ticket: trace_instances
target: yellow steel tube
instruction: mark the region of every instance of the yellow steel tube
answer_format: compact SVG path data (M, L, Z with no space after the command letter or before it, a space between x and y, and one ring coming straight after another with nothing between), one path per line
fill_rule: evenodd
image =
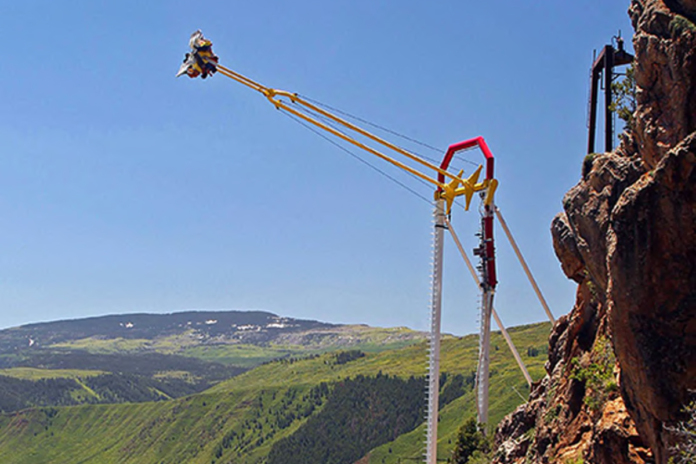
M220 73L241 83L253 89L261 92L265 94L269 89L261 84L258 83L249 78L227 68L221 65L217 65L217 69Z
M406 171L441 188L443 184L416 170L350 137L311 117L305 115L293 109L280 100L275 98L276 96L288 98L292 101L333 120L341 125L399 153L407 158L454 180L463 182L461 178L373 134L304 100L296 94L281 90L271 89L221 65L216 66L220 73L264 94L276 108L282 109L310 123L323 129L352 144L357 146Z
M399 153L408 158L452 179L461 180L459 177L407 151L353 124L318 107L304 100L299 96L283 91L276 91L277 95L285 96L302 105L325 116L354 131Z
M275 106L284 110L342 139L400 168L421 179L441 188L444 187L438 181L382 153L377 150L362 143L321 122L314 119L288 106L283 102L279 100L275 100L271 97L268 98Z

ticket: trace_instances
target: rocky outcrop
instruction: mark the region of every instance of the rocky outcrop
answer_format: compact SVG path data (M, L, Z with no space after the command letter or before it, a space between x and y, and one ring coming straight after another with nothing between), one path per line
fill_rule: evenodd
M696 48L694 44L696 33L696 0L633 0L629 12L636 34L633 40L636 60L637 108L635 119L634 142L641 158L649 168L655 168L662 158L692 132L696 124Z
M614 209L611 229L607 239L611 245L607 265L611 277L608 293L611 310L609 316L615 351L622 368L622 393L640 432L655 452L658 462L665 462L666 450L672 443L666 427L679 418L682 406L688 402L690 389L696 388L696 132L662 158L655 169L650 171L626 191Z
M610 344L606 303L602 294L586 272L585 278L579 286L575 306L569 314L559 318L550 336L549 357L546 367L548 375L533 387L529 401L503 420L496 431L497 450L494 463L587 463L620 464L652 462L652 454L639 435L620 394L620 373Z
M584 280L585 266L579 251L577 243L577 238L570 225L566 213L558 214L553 220L551 228L552 229L553 245L555 252L561 262L562 269L568 278L580 283Z
M546 378L533 387L529 401L504 420L496 432L497 451L494 463L540 462L643 463L666 463L676 439L669 429L684 417L682 410L696 386L696 0L633 0L629 12L636 31L634 42L636 60L637 106L632 130L625 134L618 150L586 158L583 179L564 196L564 211L551 223L555 249L565 275L579 283L576 304L570 313L558 320L551 334Z

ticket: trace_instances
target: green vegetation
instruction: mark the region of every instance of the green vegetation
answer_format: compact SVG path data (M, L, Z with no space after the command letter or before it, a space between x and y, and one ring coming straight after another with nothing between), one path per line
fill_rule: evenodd
M586 155L583 161L582 168L582 172L581 174L583 179L586 180L589 174L592 169L595 158L599 155L596 153L591 153ZM566 208L570 205L564 205Z
M352 456L370 453L369 462L394 463L422 455L424 409L409 400L400 406L389 403L412 397L422 404L424 365L426 346L422 344L379 353L330 353L306 358L273 361L217 385L203 393L173 400L132 404L94 405L32 409L12 414L0 414L0 462L19 464L39 462L98 464L169 464L185 462L189 464L259 464L267 461L273 449L292 449L300 436L317 443L317 434L325 431L333 437L349 431L341 424L356 424L357 437L348 440L362 445L341 452ZM442 345L443 395L451 401L441 407L439 454L444 457L450 456L463 421L475 414L474 394L467 379L475 368L477 349L477 336L470 336L459 339L447 338ZM525 395L527 386L510 355L502 348L491 353L491 427L522 401L513 388ZM541 346L548 337L549 323L511 329L511 335L517 346ZM543 376L543 356L523 356L533 378ZM505 346L502 337L496 332L491 343ZM333 430L327 426L334 417L340 418ZM308 452L321 453L319 448Z
M138 351L142 351L153 343L146 339L127 339L119 337L111 339L103 339L91 337L53 344L49 348L69 350L84 350L91 353L104 354L118 353Z
M245 368L251 368L275 359L294 356L299 356L310 353L312 351L297 348L293 349L274 347L265 347L245 344L231 345L201 345L189 347L180 351L180 355L200 359L204 361L213 362Z
M20 353L14 363L24 367L46 370L100 371L104 372L121 373L149 376L168 371L186 371L197 377L206 378L212 381L227 379L246 370L245 369L204 361L191 357L153 353L124 354L120 353L106 354L95 354L84 351L72 351L68 352L45 350L38 350L28 355Z
M633 130L633 119L636 108L636 91L635 66L632 64L627 67L623 79L617 80L611 84L613 98L609 110L613 112L624 122L625 130L629 131Z
M65 406L85 404L159 401L189 395L199 391L200 383L194 383L184 378L163 376L155 378L130 374L116 374L91 371L58 371L16 368L8 371L23 377L0 375L0 412L10 412L32 407L51 406ZM87 374L77 375L83 372Z
M587 287L590 292L591 296L591 298L590 302L594 304L596 304L598 300L598 292L596 286L592 280L591 281L591 278L585 281Z
M555 420L560 414L563 409L563 407L561 404L557 404L554 408L549 408L544 416L544 423L549 424Z
M405 328L374 328L363 325L344 326L282 317L269 313L254 311L227 311L223 312L189 312L169 314L131 314L34 324L0 331L0 395L0 411L9 412L37 406L61 406L85 404L160 401L198 393L254 367L279 359L293 363L299 359L347 348L350 352L328 364L337 365L351 361L355 353L374 353L408 346L423 340L425 334Z
M353 463L365 455L370 449L390 441L403 433L413 430L421 420L425 404L423 392L425 383L423 378L418 379L411 377L407 380L379 374L375 377L360 376L337 383L330 395L326 406L300 427L294 434L278 441L272 448L268 456L267 464L346 463Z
M117 402L156 401L184 396L200 392L219 382L245 371L241 368L228 366L183 356L148 353L125 354L121 353L99 354L82 351L55 351L40 349L26 355L20 352L13 362L26 366L0 370L0 392L5 391L4 397L13 399L0 402L0 410L7 412L34 406L57 406Z
M331 393L327 383L322 383L311 389L303 388L282 390L262 391L252 403L255 412L242 423L228 430L214 448L212 462L222 459L236 458L255 456L267 456L273 444L286 438L290 432L297 431L299 425L305 422L308 417L321 410ZM245 462L257 462L250 458Z
M185 358L236 367L236 373L278 358L302 357L334 351L354 349L372 353L404 347L424 340L425 334L404 327L390 328L375 328L363 325L335 325L313 321L281 317L271 313L256 311L192 312L168 314L134 314L105 316L93 318L33 324L0 331L0 368L19 367L39 367L66 368L67 363L85 369L84 360L108 360L107 356L131 357L131 364L141 365L155 359L185 364ZM96 370L116 372L109 363L97 365ZM168 367L159 370L189 370L181 366L177 367L168 362ZM123 372L140 373L121 367ZM230 377L230 371L217 379ZM204 377L195 372L190 373L197 377ZM165 358L161 356L176 356L179 358Z
M469 375L465 376L461 374L452 375L448 375L448 373L442 373L440 377L440 386L441 391L439 397L439 407L440 409L474 388L475 382L476 372L472 370Z
M96 336L65 340L49 345L46 350L57 355L61 353L68 355L82 352L95 355L144 355L149 354L176 355L247 369L252 368L275 359L295 357L303 357L313 354L321 354L343 348L348 348L377 353L382 351L401 348L422 341L423 335L406 328L376 328L358 325L351 325L319 330L262 337L260 341L250 337L250 343L235 339L224 338L220 341L211 342L206 336L190 328L180 333L156 337L152 339ZM32 355L42 353L33 349Z
M687 33L696 33L696 24L695 24L687 18L681 15L675 15L669 24L669 29L672 39L679 39L683 35Z
M571 362L573 368L573 372L571 378L583 382L587 390L583 402L593 411L598 411L611 393L618 390L618 385L615 378L614 371L616 361L611 344L607 338L603 337L599 337L595 342L589 357L589 361L584 362L578 358L574 358Z
M347 363L361 358L366 354L359 350L351 350L349 351L343 351L339 352L334 355L334 365L342 365Z
M670 458L670 464L696 464L696 399L684 407L683 412L687 418L676 425L668 429L677 437L678 442L674 445L670 451L672 455Z
M0 376L0 411L9 412L36 406L63 405L73 405L89 401L94 397L75 380L67 378L49 378L34 380L27 380L4 376Z
M545 345L537 346L538 347L531 346L527 348L527 356L530 357L535 357L540 355L540 354L544 355L544 356L548 354L548 344L543 344Z
M472 460L481 460L487 458L491 450L491 444L489 439L481 431L482 427L476 423L476 419L470 418L464 424L459 431L456 444L452 456L452 464L466 464L472 462Z
M293 363L300 359L348 348L340 357L326 364L335 366L352 361L355 356L408 346L423 340L424 334L405 328L374 328L362 325L343 326L279 317L270 313L229 311L225 312L191 312L166 315L139 314L106 316L95 318L34 324L0 331L0 369L0 392L6 395L0 401L0 411L9 412L36 406L60 406L84 404L159 401L198 393L254 367L277 360Z
M516 391L523 395L528 395L528 387L512 358L506 350L491 351L492 367L489 418L491 431L504 416L523 402ZM450 458L460 428L465 420L476 417L475 391L469 390L463 395L442 408L438 428L438 459L443 460ZM422 458L425 433L425 426L422 424L413 431L400 436L395 440L370 451L369 464L400 464L406 462L416 462ZM475 369L477 346L477 338L473 335L460 340L460 348L455 351L449 341L443 342L443 357L442 361L443 371L448 372L466 373ZM547 343L549 324L538 324L510 329L510 334L516 346L539 346ZM546 359L542 357L522 356L533 379L541 378L544 374L543 365ZM492 344L504 345L504 341L499 333L493 333Z
M28 380L54 379L59 378L72 379L85 378L104 374L106 371L96 370L62 369L45 369L25 367L15 367L17 368L0 369L0 376L12 377L17 379Z

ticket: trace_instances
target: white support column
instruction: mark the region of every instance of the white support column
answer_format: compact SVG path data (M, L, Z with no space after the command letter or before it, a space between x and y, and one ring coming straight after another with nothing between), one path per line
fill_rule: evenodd
M442 292L443 257L444 230L446 226L443 200L437 200L434 212L433 250L431 293L431 322L429 355L427 397L428 401L425 464L437 464L437 432L439 409L440 340L441 336L441 314Z
M479 354L477 373L478 422L485 425L484 432L487 430L488 422L489 388L490 356L490 329L491 311L493 304L494 291L492 289L484 290L482 302L480 339Z

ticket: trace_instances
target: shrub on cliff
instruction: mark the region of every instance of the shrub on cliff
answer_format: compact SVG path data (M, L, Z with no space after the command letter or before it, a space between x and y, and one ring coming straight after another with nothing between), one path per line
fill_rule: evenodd
M688 415L687 419L679 423L676 427L669 429L675 434L679 441L671 450L673 455L670 459L670 464L696 464L696 400L691 402L684 408L684 412Z

